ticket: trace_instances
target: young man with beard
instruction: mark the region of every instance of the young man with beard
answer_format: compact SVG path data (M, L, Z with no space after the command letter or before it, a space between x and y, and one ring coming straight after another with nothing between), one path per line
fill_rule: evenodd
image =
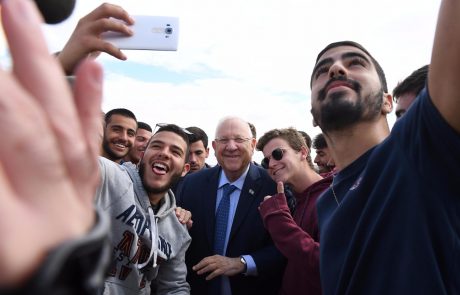
M104 294L150 294L150 283L154 280L156 294L189 294L189 286L186 280L185 252L191 240L185 225L180 223L174 211L176 207L174 195L169 189L180 177L188 172L189 168L187 161L189 149L189 144L187 135L183 129L175 125L170 124L161 126L150 140L138 169L135 165L129 162L118 165L101 157L100 161L101 175L101 183L96 194L96 203L110 215L112 223L111 229L113 250L112 261L104 287Z
M321 239L320 254L322 288L325 294L460 294L460 282L458 272L460 265L460 209L458 180L460 176L460 107L458 73L460 66L460 1L443 0L441 7L426 87L402 118L397 121L390 134L386 116L392 110L392 99L387 89L384 73L377 61L361 45L349 41L332 43L319 53L311 78L312 98L312 112L315 121L322 129L340 172L335 177L330 189L323 194L317 203Z
M134 114L129 110L122 108L114 109L106 113L105 118L104 135L102 143L102 156L110 160L120 164L124 157L127 156L134 143L137 127L137 120Z
M272 179L278 183L278 194L271 196L266 196L260 206L260 211L265 227L270 234L276 246L287 259L287 264L284 274L280 294L286 295L291 294L321 294L321 286L319 272L319 234L316 209L316 202L321 193L329 187L333 177L323 179L310 165L308 159L310 152L301 133L293 128L274 129L267 132L258 140L257 149L263 152L265 157L262 162L262 166L267 170ZM291 215L286 197L284 193L284 184L288 185L293 193L296 200L295 212Z
M146 148L148 142L152 135L152 129L150 125L146 123L142 122L138 122L138 127L136 131L136 135L134 143L127 156L123 157L126 162L130 162L136 165L138 164Z
M316 155L314 161L317 164L319 173L323 175L330 174L333 170L334 172L335 164L331 154L324 136L321 132L314 138L313 142L313 146L316 151Z

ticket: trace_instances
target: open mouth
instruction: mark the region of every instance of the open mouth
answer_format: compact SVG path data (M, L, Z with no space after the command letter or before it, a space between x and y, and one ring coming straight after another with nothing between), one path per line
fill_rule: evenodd
M114 143L115 148L120 149L118 150L123 150L127 148L128 147L124 144L120 143Z
M162 175L166 174L169 170L169 168L165 164L157 162L155 162L154 164L153 162L152 168L153 172L157 174Z

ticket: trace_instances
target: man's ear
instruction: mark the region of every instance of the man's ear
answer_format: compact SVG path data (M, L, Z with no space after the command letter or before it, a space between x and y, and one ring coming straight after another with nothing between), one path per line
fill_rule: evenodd
M300 152L302 156L302 158L305 158L306 159L310 153L310 149L308 147L304 146L302 146Z
M189 163L185 163L184 168L183 166L183 170L181 176L184 177L190 170L190 165Z
M383 95L382 114L386 115L387 114L391 113L393 108L393 102L392 95L388 93L384 93Z

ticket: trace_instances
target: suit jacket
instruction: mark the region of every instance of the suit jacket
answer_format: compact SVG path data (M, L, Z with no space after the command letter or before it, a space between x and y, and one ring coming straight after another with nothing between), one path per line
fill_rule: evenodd
M285 265L285 259L275 247L268 233L265 229L258 208L265 196L276 194L276 183L272 180L264 169L251 163L243 186L232 226L226 253L226 257L238 257L242 255L252 255L257 267L258 276L247 276L240 274L229 277L233 295L278 294ZM222 167L218 166L191 174L184 178L178 197L180 201L178 205L192 212L193 225L190 231L192 242L186 254L186 262L188 270L187 279L191 287L191 293L202 295L210 294L210 282L205 280L206 275L198 275L190 268L206 257L214 255L213 250L216 200L219 177Z

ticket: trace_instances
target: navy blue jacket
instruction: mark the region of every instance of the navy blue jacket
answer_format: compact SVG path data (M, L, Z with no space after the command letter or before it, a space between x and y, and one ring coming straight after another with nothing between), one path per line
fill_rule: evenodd
M233 295L266 294L278 294L285 263L285 259L275 247L268 233L264 227L258 208L264 197L276 194L276 183L272 180L264 169L251 163L250 167L243 186L234 219L227 248L226 257L238 257L242 255L251 255L257 266L258 276L246 276L242 274L229 277ZM186 261L188 269L188 275L187 279L190 284L192 294L198 294L203 295L210 294L210 282L205 280L206 275L198 275L190 268L206 257L214 255L213 249L216 199L221 166L217 166L191 174L184 178L182 187L177 197L179 201L178 205L192 212L193 225L190 231L192 242L186 254Z

